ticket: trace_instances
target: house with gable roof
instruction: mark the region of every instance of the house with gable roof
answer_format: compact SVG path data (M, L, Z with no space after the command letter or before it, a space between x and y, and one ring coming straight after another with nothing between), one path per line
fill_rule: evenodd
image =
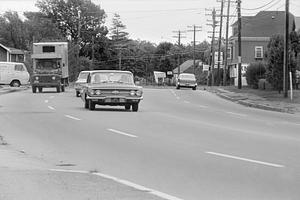
M285 11L262 11L253 16L242 16L242 26L241 35L242 55L241 59L242 65L242 85L246 85L245 72L250 63L259 62L265 62L265 54L267 50L267 46L272 36L277 34L284 35L285 29ZM238 24L236 21L232 26L232 36L229 40L229 49L227 57L228 63L229 75L231 80L231 84L237 85L238 57ZM295 17L290 13L290 32L295 30Z
M22 50L10 47L7 47L1 44L0 45L0 61L7 62L25 62L26 60L25 52Z

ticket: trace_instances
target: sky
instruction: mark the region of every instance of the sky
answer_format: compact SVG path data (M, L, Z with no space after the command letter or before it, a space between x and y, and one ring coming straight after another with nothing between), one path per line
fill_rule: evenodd
M114 13L118 13L121 17L122 22L126 25L127 29L126 30L130 35L130 39L137 39L149 41L157 44L165 41L174 43L177 41L178 33L179 30L183 32L181 42L184 44L190 43L193 39L193 32L189 32L193 29L187 27L195 25L203 27L196 34L196 41L201 42L205 40L210 40L208 37L212 28L206 24L211 17L206 15L211 13L210 9L215 8L219 11L221 3L216 0L92 0L95 4L100 5L102 9L104 9L107 15L106 24L109 28L111 24L111 19ZM261 10L284 10L285 6L285 0L242 0L242 15L254 15ZM17 11L21 14L25 11L39 11L35 6L36 0L0 0L0 14L8 10ZM290 0L290 10L295 16L300 16L300 4L299 0ZM231 3L231 14L230 23L232 24L237 18L232 16L236 16L236 3ZM227 7L225 3L226 9L223 11L226 11Z

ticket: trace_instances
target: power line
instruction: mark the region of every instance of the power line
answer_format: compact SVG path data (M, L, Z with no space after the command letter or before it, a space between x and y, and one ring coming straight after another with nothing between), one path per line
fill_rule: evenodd
M263 8L271 4L277 0L273 0L264 5L256 8L240 8L243 10L258 10Z

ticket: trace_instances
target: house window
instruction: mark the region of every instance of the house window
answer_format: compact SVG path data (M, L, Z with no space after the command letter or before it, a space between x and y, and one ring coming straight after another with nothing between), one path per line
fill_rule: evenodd
M232 48L230 46L227 51L227 59L232 59Z
M256 46L255 49L255 58L258 59L262 59L263 57L263 46Z

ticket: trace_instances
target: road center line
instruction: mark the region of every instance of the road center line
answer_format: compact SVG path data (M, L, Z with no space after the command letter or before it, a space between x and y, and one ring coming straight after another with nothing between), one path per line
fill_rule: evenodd
M80 119L69 115L65 115L65 117L78 121L82 120Z
M54 110L55 110L55 108L51 106L48 106L49 109Z
M285 166L283 165L275 164L267 162L264 162L256 160L244 158L230 155L220 153L212 152L205 152L205 153L217 156L228 158L244 161L258 164L274 167L280 168L284 168Z
M120 131L113 129L107 129L108 131L118 134L130 137L135 138L139 137L138 136L130 134Z
M244 114L243 114L231 112L226 112L226 113L238 116L245 117L248 115Z
M183 199L167 194L141 185L125 180L109 175L101 173L91 173L87 171L75 170L54 169L53 169L49 169L49 171L58 172L69 173L88 174L92 174L106 179L111 180L116 182L127 186L143 192L151 194L164 199L169 200L183 200Z

